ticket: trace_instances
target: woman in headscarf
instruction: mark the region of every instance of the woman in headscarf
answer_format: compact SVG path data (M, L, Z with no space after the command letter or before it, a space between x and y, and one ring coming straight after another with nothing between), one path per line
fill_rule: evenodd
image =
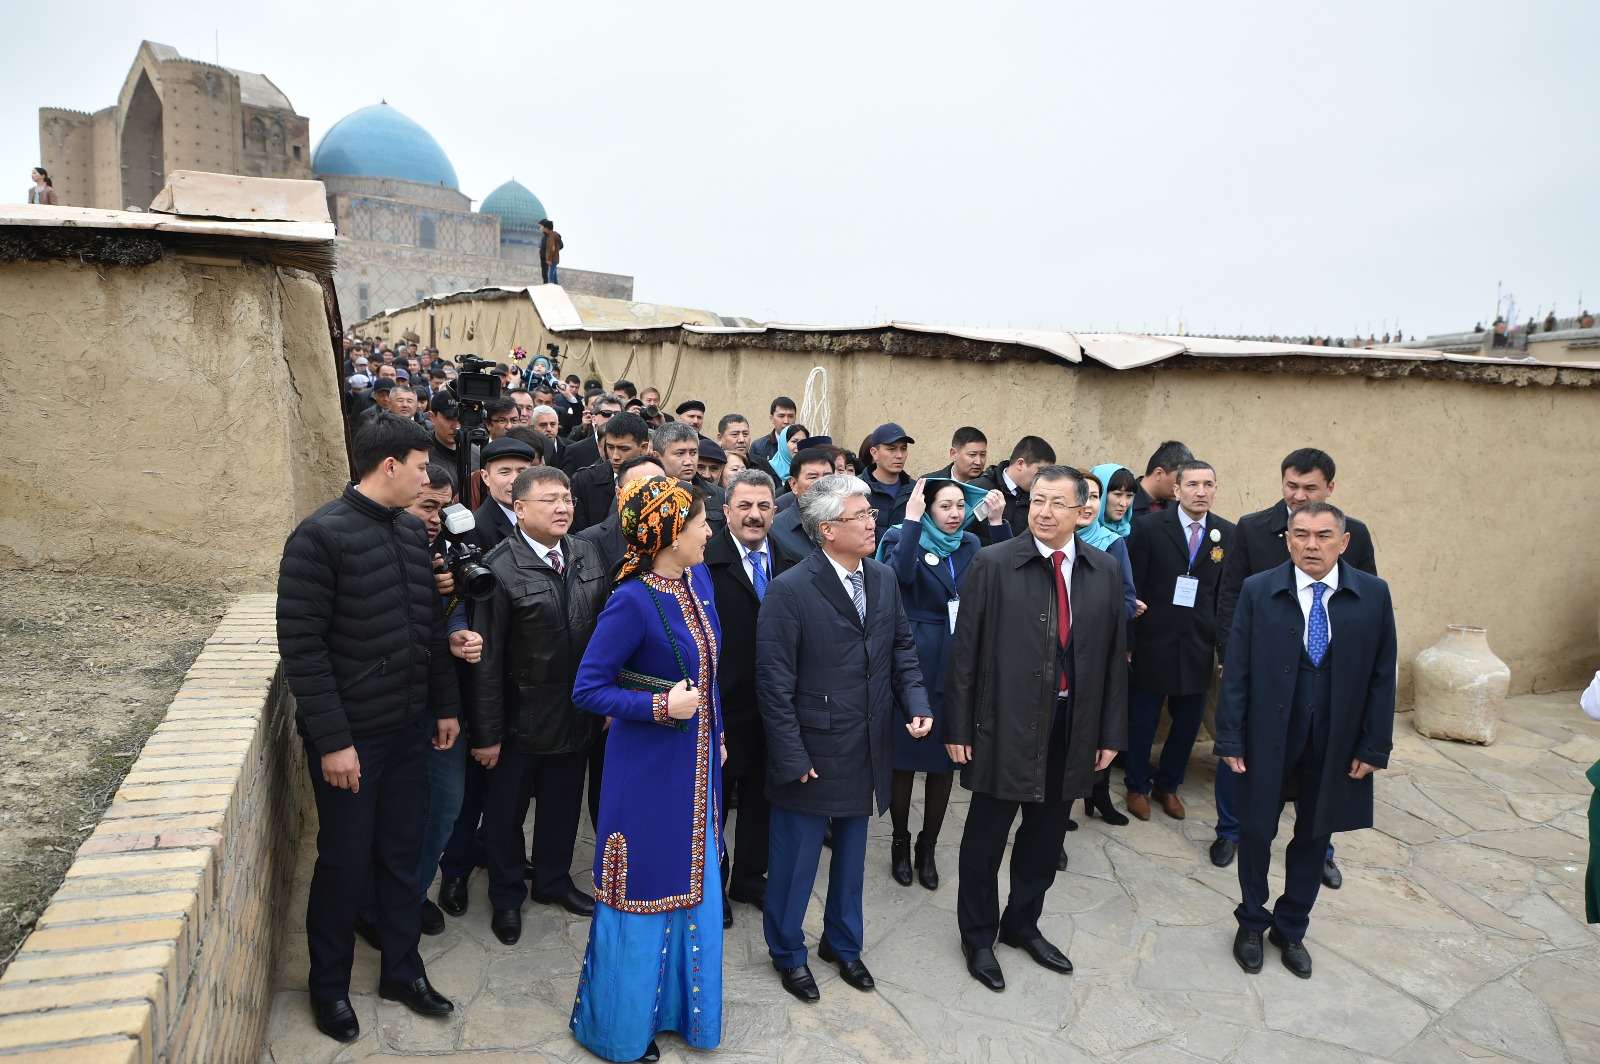
M795 424L786 427L777 434L775 451L767 463L775 478L776 482L781 485L787 481L790 475L793 459L801 443L810 437L809 431L804 425Z
M1080 541L1110 554L1118 561L1123 578L1126 617L1129 621L1143 611L1143 604L1136 599L1130 560L1125 540L1131 532L1131 509L1138 481L1128 468L1112 463L1097 465L1084 473L1090 484L1090 502L1080 514L1080 528L1077 534ZM1098 774L1091 796L1084 802L1087 815L1099 814L1109 825L1124 826L1129 819L1112 804L1109 789L1109 768ZM1064 870L1068 864L1064 849L1058 866ZM1069 819L1069 831L1077 828L1076 822Z
M720 628L703 559L710 531L700 493L674 479L657 476L627 483L618 502L625 550L615 589L604 607L574 683L573 702L581 709L612 718L602 785L593 876L596 907L571 1021L575 1036L586 1048L606 1060L658 1060L657 1031L673 1030L693 1048L712 1049L719 1043L722 999L722 896L719 867L722 740L723 727L716 678Z
M895 570L928 693L934 728L926 740L916 740L899 728L895 731L890 811L892 823L891 873L896 882L907 887L913 882L913 867L923 888L934 891L940 884L934 853L952 788L954 766L937 738L948 655L967 567L982 545L975 534L964 530L981 503L986 504L991 544L1012 538L1012 529L1005 520L1002 494L945 478L925 478L917 482L907 501L904 523L887 531L877 555ZM923 825L912 853L909 816L916 772L925 772Z

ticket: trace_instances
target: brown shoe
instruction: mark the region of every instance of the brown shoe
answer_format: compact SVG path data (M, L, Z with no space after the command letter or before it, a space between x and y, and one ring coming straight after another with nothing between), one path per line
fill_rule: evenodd
M1166 814L1176 820L1185 820L1186 812L1185 807L1176 794L1153 789L1152 794L1159 803Z
M1142 793L1130 791L1127 796L1127 807L1129 814L1142 821L1148 821L1150 817L1150 807L1148 795Z

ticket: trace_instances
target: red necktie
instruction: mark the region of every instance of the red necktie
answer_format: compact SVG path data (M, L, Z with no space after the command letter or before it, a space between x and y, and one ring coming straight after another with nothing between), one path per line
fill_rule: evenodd
M1071 612L1069 596L1063 570L1063 565L1066 556L1063 551L1054 551L1051 556L1054 569L1058 612L1058 632L1063 652L1070 638L1071 628ZM1066 690L1067 685L1065 668L1059 670L1058 692Z

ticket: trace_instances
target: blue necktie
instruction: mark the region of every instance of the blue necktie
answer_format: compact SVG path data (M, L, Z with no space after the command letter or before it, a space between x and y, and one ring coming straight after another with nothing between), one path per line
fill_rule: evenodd
M768 576L765 565L764 551L750 552L749 556L751 563L752 581L754 589L759 601L764 599L764 593L768 584Z
M1313 600L1309 615L1307 639L1307 652L1314 665L1320 667L1328 649L1330 638L1328 616L1323 603L1323 596L1328 587L1325 583L1319 581L1312 584Z

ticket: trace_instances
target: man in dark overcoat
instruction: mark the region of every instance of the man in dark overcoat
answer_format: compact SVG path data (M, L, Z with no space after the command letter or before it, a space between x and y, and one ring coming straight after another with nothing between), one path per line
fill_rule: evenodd
M762 908L765 900L770 806L766 798L766 740L757 700L756 671L756 633L760 607L772 580L803 560L768 535L775 512L775 485L765 473L747 469L736 474L727 487L726 526L707 543L704 563L711 572L716 606L722 629L718 675L727 759L722 766L724 787L737 786L739 802L729 868L724 876L728 898ZM732 926L731 906L724 905L724 925ZM727 802L721 807L726 820Z
M817 481L799 502L805 529L819 549L769 584L757 621L756 688L767 741L767 797L771 803L769 864L763 923L769 952L787 991L805 1002L820 997L808 964L803 927L827 827L831 818L833 844L820 957L839 965L843 980L861 991L874 989L874 979L860 958L863 940L862 899L868 821L888 808L891 792L893 728L904 727L917 739L927 735L933 725L913 639L893 570L871 559L876 543L874 517L862 479L833 473Z
M1185 819L1186 810L1178 794L1202 720L1207 693L1215 674L1216 602L1227 551L1232 545L1236 526L1210 512L1216 489L1216 473L1208 463L1189 460L1175 469L1176 505L1151 511L1133 522L1127 547L1137 593L1149 608L1132 623L1128 751L1125 760L1128 813L1148 821L1152 797L1172 819ZM1158 764L1152 772L1151 750L1164 702L1171 722Z
M1336 465L1331 455L1321 449L1306 447L1293 451L1283 459L1280 467L1282 502L1241 518L1232 550L1228 552L1217 601L1217 659L1225 667L1229 632L1243 581L1250 576L1279 567L1288 560L1287 531L1291 514L1309 502L1326 502L1335 490ZM1239 834L1235 805L1236 780L1224 763L1219 763L1214 785L1217 814L1216 837L1210 849L1212 863L1223 868L1234 860ZM1365 523L1346 515L1349 546L1342 556L1343 563L1374 576L1378 575L1372 537ZM1323 885L1334 890L1343 885L1331 845L1323 867Z
M1096 778L1127 741L1127 668L1122 576L1118 561L1075 538L1076 518L1088 498L1088 484L1076 470L1060 465L1040 468L1030 486L1029 534L981 550L967 570L947 670L942 738L952 759L962 766L961 784L973 793L961 845L957 918L969 973L990 990L1004 990L1004 977L992 948L996 939L1027 952L1040 966L1070 974L1072 963L1038 928L1044 896L1055 879L1072 801L1090 795ZM999 905L998 874L1011 824L1021 811L1010 867L1010 895L1003 914Z
M1216 752L1238 776L1238 809L1241 832L1238 857L1242 901L1236 910L1235 960L1249 973L1261 970L1265 931L1293 975L1309 979L1313 965L1302 941L1321 882L1322 866L1332 832L1367 828L1373 825L1373 771L1387 766L1392 741L1396 678L1396 629L1388 584L1340 560L1350 541L1344 514L1329 503L1313 502L1295 511L1289 526L1290 562L1244 581L1234 619L1217 714ZM1269 911L1267 867L1283 806L1288 798L1298 798L1293 838L1287 846L1285 890Z

